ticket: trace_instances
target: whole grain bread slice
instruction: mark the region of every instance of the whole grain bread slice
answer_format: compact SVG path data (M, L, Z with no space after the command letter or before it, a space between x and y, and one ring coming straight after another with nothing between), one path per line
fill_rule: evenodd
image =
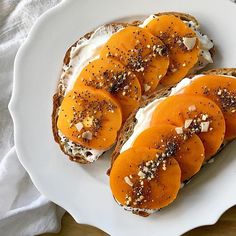
M120 151L124 143L129 139L133 132L136 124L137 123L136 114L139 109L146 106L151 102L158 98L165 97L169 95L171 91L171 88L176 86L173 86L168 88L160 90L153 94L149 97L141 104L140 108L133 112L123 126L123 127L120 132L117 143L114 150L112 154L111 164L111 168L107 171L108 176L110 172L113 164L116 159L120 153ZM220 75L232 76L236 78L236 68L219 68L217 69L213 69L200 73L205 75L209 74ZM148 213L140 211L133 211L133 213L141 216L146 217L150 215ZM217 154L227 145L227 143L223 143ZM184 182L184 185L190 182L192 178ZM189 78L190 78L194 76L190 76Z
M53 97L53 101L52 124L52 128L55 141L58 143L62 151L68 156L70 160L83 164L92 163L87 160L87 156L79 153L73 155L71 150L66 147L66 142L62 142L60 137L58 133L57 123L59 110L66 91L68 80L68 76L66 76L66 68L68 68L70 64L71 59L70 55L73 48L81 43L85 40L89 40L96 30L86 34L77 41L68 49L66 53L63 61L63 65L61 74L55 94ZM131 115L120 132L119 139L115 151L113 155L113 160L117 156L115 153L119 153L119 146L122 146L122 140L126 140L130 131L135 123L133 115ZM110 23L101 27L112 29L115 34L119 29L129 26L127 25L132 25L136 26L140 25L143 21L137 20L130 23ZM198 26L199 24L197 20L192 16L188 14L176 12L164 12L162 13L158 13L154 15L158 16L168 14L174 15L184 21L188 22L192 21ZM160 90L155 94L151 95L147 100L145 100L141 106L148 103L153 99L164 96L168 95L168 91L169 87L164 89ZM210 52L213 57L214 49L211 49ZM88 148L88 151L85 153L90 153ZM79 147L81 145L75 144ZM122 139L120 136L124 136Z
M52 123L52 127L54 138L54 139L59 145L61 150L68 156L71 161L73 161L77 162L81 164L87 164L91 162L87 161L85 156L79 153L75 155L72 155L65 147L64 142L63 144L59 135L57 125L58 115L59 109L63 100L67 86L68 79L67 78L64 74L65 73L65 69L63 69L69 66L71 58L70 56L72 49L81 43L85 40L89 40L94 33L96 29L95 30L88 33L75 42L67 51L63 60L63 65L61 74L56 91L56 92L53 97L53 102ZM120 29L121 27L125 27L130 24L126 23L112 23L103 26L104 28L109 27L111 27L114 31L114 33ZM136 21L132 23L134 25L138 25L139 23L140 22Z

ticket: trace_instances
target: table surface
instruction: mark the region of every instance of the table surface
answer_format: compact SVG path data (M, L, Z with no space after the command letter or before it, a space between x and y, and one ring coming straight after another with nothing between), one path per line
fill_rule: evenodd
M187 233L182 236L200 236L198 235L207 236L235 236L236 234L236 206L234 207L233 207L223 214L217 223L213 225L209 226L204 226L194 229ZM60 232L56 234L44 234L41 236L107 236L107 234L100 230L94 227L86 225L79 224L75 222L73 218L68 214L70 213L66 213L63 218L62 221L62 227Z

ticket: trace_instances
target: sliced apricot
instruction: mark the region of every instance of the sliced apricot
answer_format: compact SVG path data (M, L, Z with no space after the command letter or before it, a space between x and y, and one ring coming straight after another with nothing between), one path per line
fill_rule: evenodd
M142 28L133 26L129 26L112 35L111 37L101 50L99 55L102 57L112 58L117 60L124 64L126 68L130 69L136 74L145 93L149 93L155 90L161 78L166 74L169 63L169 60L167 52L166 47L159 38L155 37L146 30Z
M192 81L190 85L187 86L180 92L186 94L192 94L201 95L206 97L214 101L221 109L225 119L226 126L226 130L225 139L229 140L236 137L236 79L231 77L216 75L207 75L196 78Z
M168 70L166 75L162 78L160 83L163 85L172 85L178 82L185 77L198 61L200 51L198 39L194 31L190 28L179 18L173 15L162 15L156 17L147 24L145 28L153 34L161 39L167 47L169 51L169 58L170 62Z
M225 122L224 117L220 109L215 102L205 97L201 96L189 95L185 95L181 94L181 95L170 96L161 102L156 108L153 114L151 122L151 126L155 126L162 123L170 124L178 127L182 127L187 130L198 135L203 143L205 150L205 160L207 160L215 154L219 149L224 139L225 131Z
M90 86L96 89L100 89L105 90L108 92L120 103L122 111L123 121L125 121L132 112L139 106L139 102L141 97L141 87L139 81L134 73L127 69L120 63L112 59L106 58L100 58L90 62L82 71L78 77L74 86L75 91L82 85Z
M136 148L131 148L120 154L115 161L112 167L110 175L110 185L112 193L115 199L122 205L140 209L140 211L147 209L159 209L166 206L172 202L173 202L176 197L180 187L180 183L181 171L178 163L173 157L159 162L158 156L160 151L153 149L149 149L145 147L134 147Z
M135 140L132 147L142 147L154 148L162 150L167 157L174 157L179 164L181 171L181 182L189 179L199 171L201 167L204 160L204 147L202 142L200 138L195 134L186 133L181 129L172 125L166 124L161 124L149 128L143 131Z
M71 90L64 98L61 105L58 118L57 124L58 128L66 137L72 141L82 145L89 148L93 148L101 150L103 149L107 149L113 145L116 140L117 134L121 126L122 122L122 116L121 109L116 101L111 97L109 93L101 90L96 90L89 87L81 87L76 90Z

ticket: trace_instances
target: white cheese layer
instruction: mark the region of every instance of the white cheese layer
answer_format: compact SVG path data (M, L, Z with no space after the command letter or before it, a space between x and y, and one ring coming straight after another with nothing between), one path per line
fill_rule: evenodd
M197 64L191 70L191 72L195 72L205 67L207 64L212 63L213 63L213 60L211 56L210 49L212 49L214 45L212 41L209 39L207 35L201 33L198 24L197 26L194 22L190 21L191 22L185 22L185 24L189 26L196 34L200 43L200 50L201 50Z
M157 212L160 210L158 209L146 209L136 208L124 206L121 206L125 209L123 210L138 212L144 212L148 214L152 214Z
M124 210L129 211L140 212L144 212L148 214L152 214L157 212L161 209L147 209L137 208L126 206L123 205L119 203L117 199L115 199L116 202L122 207L123 207Z
M73 47L72 48L70 54L70 61L68 67L69 67L67 71L70 78L68 81L68 85L66 91L67 92L71 90L78 76L83 69L89 62L99 58L99 52L102 47L115 32L115 28L112 26L101 26L93 33L89 39L85 39L81 41L80 41ZM121 26L117 28L122 28L122 26Z
M60 141L64 149L70 156L74 157L82 155L85 160L92 163L93 162L97 160L106 150L99 150L87 148L73 142L67 138L59 131L58 134L60 138ZM76 161L76 158L75 159Z

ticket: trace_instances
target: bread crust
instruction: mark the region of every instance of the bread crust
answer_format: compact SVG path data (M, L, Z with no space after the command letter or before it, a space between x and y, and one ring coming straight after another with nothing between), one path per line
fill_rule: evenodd
M66 150L63 144L60 140L60 138L58 134L57 123L59 107L61 106L62 101L64 97L65 91L63 88L67 81L65 77L61 76L55 93L53 97L53 102L52 123L52 127L54 139L59 145L61 150L68 156L70 160L83 164L92 163L87 161L85 156L78 154L75 156L70 155ZM67 51L63 60L63 67L69 65L70 61L70 55L72 48L84 40L89 40L95 31L94 29L93 31L88 33L75 42ZM192 16L188 14L175 12L165 12L159 13L154 15L158 16L166 14L170 14L174 15L182 20L187 21L193 21L197 25L199 25L198 21ZM131 23L113 23L105 25L104 27L112 27L115 33L121 27L125 27L129 25L137 26L143 22L137 20ZM157 93L153 94L146 100L140 106L146 106L144 105L152 101L151 100L168 94L168 88L163 90L159 90ZM135 124L135 120L132 120L136 111L134 111L123 127L120 132L125 138L126 129L130 128L128 124ZM114 153L112 156L112 160L116 157L118 152L119 154L119 149L116 144L116 147ZM120 137L118 141L118 147L122 145ZM211 53L213 56L213 51ZM63 74L63 69L62 72Z
M199 22L196 19L196 18L191 15L186 13L172 12L162 12L160 13L154 14L155 16L168 15L173 15L179 18L183 21L189 21L187 22L191 21L193 22L198 26L199 26Z

